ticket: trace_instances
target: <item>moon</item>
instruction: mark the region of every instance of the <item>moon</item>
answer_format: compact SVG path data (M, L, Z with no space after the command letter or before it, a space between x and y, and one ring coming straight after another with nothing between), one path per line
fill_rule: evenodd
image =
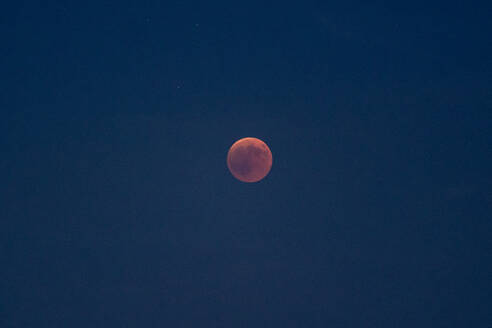
M249 183L261 181L270 171L272 164L272 154L266 143L259 139L251 137L246 137L235 142L230 148L227 157L227 165L232 175L240 181Z

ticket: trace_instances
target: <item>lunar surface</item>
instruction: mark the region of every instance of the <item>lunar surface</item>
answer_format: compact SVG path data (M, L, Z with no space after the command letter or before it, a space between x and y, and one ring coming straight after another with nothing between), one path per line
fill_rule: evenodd
M243 182L256 182L262 180L270 171L272 164L272 154L269 148L262 140L256 138L248 137L237 141L230 147L227 158L227 164L230 171L234 177Z

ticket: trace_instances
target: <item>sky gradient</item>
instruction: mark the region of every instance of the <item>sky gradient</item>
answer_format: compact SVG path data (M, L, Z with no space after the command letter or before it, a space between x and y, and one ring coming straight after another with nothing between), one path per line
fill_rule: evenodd
M492 327L492 221L492 182L491 3L455 1L388 5L382 2L345 2L317 5L307 3L272 5L264 3L133 1L64 4L60 2L20 1L5 5L0 16L0 148L0 327L33 327L380 327ZM267 142L275 159L269 175L259 183L244 184L231 177L226 164L227 151L234 141L251 135Z

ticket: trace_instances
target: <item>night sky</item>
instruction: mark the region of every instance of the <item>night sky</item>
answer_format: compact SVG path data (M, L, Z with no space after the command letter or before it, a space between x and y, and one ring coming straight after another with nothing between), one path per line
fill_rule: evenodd
M282 327L431 327L492 328L492 19L492 5L489 1L384 2L293 3L179 1L123 1L110 2L12 1L1 6L0 21L0 328L112 327ZM242 137L258 137L267 143L273 153L273 165L268 177L257 183L241 183L230 174L225 161L229 147Z

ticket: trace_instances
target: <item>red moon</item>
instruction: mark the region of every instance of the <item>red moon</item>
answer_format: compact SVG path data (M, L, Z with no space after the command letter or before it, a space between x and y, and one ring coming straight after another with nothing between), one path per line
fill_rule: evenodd
M227 158L227 164L230 171L234 177L243 182L256 182L262 180L270 171L272 164L272 154L268 146L260 139L250 137L246 137L237 141L230 147Z

